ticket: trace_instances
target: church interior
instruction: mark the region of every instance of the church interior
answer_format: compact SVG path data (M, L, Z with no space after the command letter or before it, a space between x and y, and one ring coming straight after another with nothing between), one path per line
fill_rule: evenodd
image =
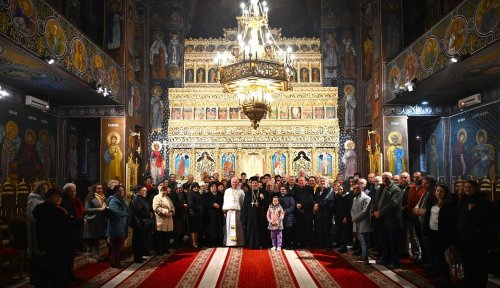
M415 1L391 0L275 0L260 1L197 0L1 0L0 5L0 219L2 243L0 250L1 279L16 287L26 287L29 267L24 250L26 241L12 234L16 224L25 225L28 195L39 180L61 188L70 181L77 186L77 196L83 201L92 185L116 180L123 185L128 202L146 178L152 179L153 186L172 176L178 184L193 180L200 182L217 173L228 182L233 174L291 176L305 175L345 180L357 173L362 176L421 172L452 188L469 179L477 181L491 203L500 201L500 129L494 124L500 122L500 1L490 0L437 0ZM85 256L77 256L75 267L87 281L70 287L140 287L173 286L194 287L223 286L255 287L261 284L282 287L430 287L430 278L410 267L386 272L380 265L362 266L351 256L316 250L288 250L279 255L262 251L211 248L203 250L179 250L118 271L97 263L88 264ZM20 264L2 251L9 248L22 259ZM497 277L487 287L500 285ZM257 2L261 10L247 9ZM460 274L459 266L453 267L452 274ZM21 279L12 279L18 272L20 266Z

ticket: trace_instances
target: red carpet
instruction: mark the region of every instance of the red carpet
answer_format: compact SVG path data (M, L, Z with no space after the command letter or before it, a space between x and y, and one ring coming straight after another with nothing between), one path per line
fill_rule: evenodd
M187 250L181 250L177 251L162 263L151 273L147 277L138 287L174 287L178 286L185 287L195 287L199 281L215 249L205 249L200 251L199 249L191 249Z
M364 288L379 287L379 284L377 284L359 271L352 265L335 252L316 251L312 251L312 256L341 287L360 287ZM309 271L314 277L318 284L319 281L317 273L311 273L312 269L310 266L315 265L315 261L311 261L310 265L305 265ZM314 270L316 271L320 270L317 266ZM308 260L303 258L302 261ZM306 256L300 254L298 256ZM390 283L390 279L386 280Z
M243 257L241 262L241 266L239 278L239 283L238 287L261 287L259 288L266 287L272 288L277 287L276 285L275 276L268 250L255 250L243 249Z
M142 265L134 264L125 269L118 269L110 268L107 262L85 264L76 270L76 274L85 281L78 285L71 285L72 288L81 287L99 287L111 284L121 288L130 287L180 287L184 288L195 287L242 287L257 288L300 287L322 287L326 288L347 287L362 288L383 287L394 288L412 284L418 287L432 287L428 278L420 268L403 259L401 269L389 270L384 268L361 264L351 253L342 254L319 250L309 251L305 250L287 251L252 250L241 248L225 248L191 249L182 249L165 256L156 256L152 257ZM129 265L133 256L128 256L122 263Z
M88 263L75 270L75 275L83 281L79 283L71 283L70 287L98 287L105 283L120 273L126 267L132 262L132 257L130 256L122 262L124 268L120 269L112 268L110 266L109 261L100 262L96 263Z

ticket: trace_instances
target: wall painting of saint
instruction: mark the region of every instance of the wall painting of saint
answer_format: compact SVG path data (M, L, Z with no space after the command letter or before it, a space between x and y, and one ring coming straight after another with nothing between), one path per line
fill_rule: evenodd
M286 174L286 156L280 152L278 151L277 153L276 151L272 157L272 166L273 176Z
M236 159L234 154L229 152L223 154L221 163L223 168L223 177L227 177L229 176L229 172L234 171L235 171L236 165Z
M190 174L190 170L191 162L190 156L185 153L182 153L175 156L175 170L176 178L184 179L185 178Z

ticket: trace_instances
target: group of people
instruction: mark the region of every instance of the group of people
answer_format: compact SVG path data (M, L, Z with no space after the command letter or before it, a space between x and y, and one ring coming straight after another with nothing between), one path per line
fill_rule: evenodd
M218 173L204 176L203 182L195 182L193 176L189 175L186 182L178 183L173 175L154 186L150 177L136 188L130 202L126 201L124 187L117 181L109 181L107 193L101 184L91 186L83 202L77 197L75 184L67 183L62 190L43 181L37 183L29 196L27 214L30 263L30 282L35 286L66 287L69 281L78 280L73 273L75 253L85 241L89 253L98 261L103 261L100 251L101 240L106 240L111 267L120 268L121 253L130 227L132 231L132 248L135 262L140 263L150 254L162 255L168 253L172 244L176 249L187 244L195 248L201 247L238 246L253 249L335 249L340 253L347 253L350 248L360 261L370 265L369 256L376 257L378 263L397 269L401 257L409 257L436 275L437 284L447 287L450 281L449 264L445 256L451 249L460 251L464 265L465 281L475 287L485 287L487 282L487 265L488 251L495 242L496 225L492 221L494 213L492 204L480 190L477 182L470 180L457 184L455 193L432 177L418 172L413 173L413 182L406 171L397 176L385 171L380 177L370 173L366 180L358 174L345 178L341 174L331 181L325 175L318 178L301 171L299 177L266 175L247 178L244 172L239 179L232 170L227 178L219 179Z

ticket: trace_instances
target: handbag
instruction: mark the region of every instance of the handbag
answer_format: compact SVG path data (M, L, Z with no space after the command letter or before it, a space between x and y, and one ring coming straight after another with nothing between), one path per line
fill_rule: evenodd
M461 263L462 259L462 256L457 247L458 246L452 245L445 250L445 256L446 262L450 265L455 265Z

